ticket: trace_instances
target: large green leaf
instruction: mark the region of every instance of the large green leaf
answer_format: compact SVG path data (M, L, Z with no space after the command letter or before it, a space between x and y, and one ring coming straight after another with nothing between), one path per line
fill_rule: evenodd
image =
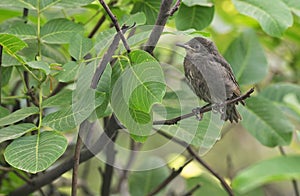
M159 63L149 54L140 50L130 52L131 66L126 69L115 84L112 93L111 105L117 117L128 129L130 133L137 136L147 136L151 130L152 125L151 118L152 113L151 110L153 104L161 102L165 92L165 83L163 73ZM134 138L138 141L138 137Z
M7 32L15 35L20 38L24 40L25 39L35 39L37 38L37 34L36 29L37 27L32 25L23 23L19 23L12 26Z
M278 157L262 161L255 164L241 171L234 179L232 183L233 189L240 193L245 193L255 188L263 185L267 183L272 182L285 180L300 179L300 166L299 164L300 160L300 156L281 156L283 157Z
M47 100L43 101L42 106L44 108L56 106L67 106L71 105L72 101L72 90L66 89L59 92L59 93L46 99Z
M47 43L56 44L69 43L72 37L77 33L79 33L83 31L83 29L82 25L80 25L66 19L60 18L62 19L54 19L47 22L41 29L41 39L42 41Z
M11 75L13 68L12 66L8 67L2 67L1 70L1 85L2 87L8 84L11 77Z
M19 137L26 133L36 129L38 128L33 124L29 123L22 123L24 124L13 125L0 129L0 143L4 141L14 139Z
M211 0L182 0L183 3L188 6L200 5L203 6L209 6L209 7L213 5L213 1Z
M30 67L36 69L42 70L46 75L50 74L50 67L48 63L43 61L33 61L25 63Z
M4 117L8 115L9 115L10 111L9 113L9 110L1 106L0 107L0 118Z
M78 63L74 62L75 61L70 61L63 65L63 70L62 70L58 73L57 77L60 82L66 82L75 81L76 79L76 75L77 77L79 67Z
M279 108L274 104L268 100L264 98L260 97L252 97L246 100L246 107L240 106L239 110L243 117L242 124L256 139L266 146L272 147L282 145L288 145L292 139L292 135L294 128L293 126Z
M4 117L0 118L0 126L3 126L11 124L19 121L22 120L27 117L31 115L36 114L39 112L39 108L35 107L27 107L18 110Z
M208 7L197 5L195 5L191 7L189 7L184 4L182 4L179 9L178 13L175 20L176 28L179 30L183 30L192 29L201 30L208 26L212 21L214 14L214 7Z
M228 48L224 56L231 65L236 77L236 78L240 85L247 84L254 84L262 80L267 74L267 61L262 48L255 33L252 31L247 31L243 33L238 37L234 40Z
M300 100L300 86L295 84L285 83L278 83L280 84L276 84L269 86L261 91L259 95L264 97L270 100L275 102L280 103L284 102L284 97L288 95L289 94L295 94L299 102Z
M167 178L169 172L167 167L160 167L160 168L149 170L133 172L130 173L129 178L129 189L130 195L135 196L147 195L152 191L166 178ZM151 168L155 168L157 164L161 165L165 165L162 160L153 157L149 157L140 164L144 166L142 167ZM163 190L159 193L155 195L165 195Z
M77 60L81 60L93 47L93 43L91 39L87 38L80 34L75 34L77 35L73 36L72 40L77 40L75 41L70 42L69 51L70 55Z
M280 0L283 1L292 11L293 12L298 16L300 16L300 4L299 0Z
M263 30L268 34L272 36L278 37L282 36L283 32L289 27L293 24L293 18L291 12L285 3L280 0L263 0L265 1L257 0L233 0L234 5L235 5L237 10L243 14L250 16L256 19L260 24Z
M18 169L32 173L36 173L44 170L51 166L65 151L67 146L67 139L60 134L54 131L46 131L36 135L26 136L19 138L15 140L6 148L4 153L5 159L9 164Z
M146 24L151 25L155 24L156 18L157 18L161 3L161 1L159 0L141 0L134 3L134 6L131 12L133 14L139 12L144 12L146 16L147 22Z

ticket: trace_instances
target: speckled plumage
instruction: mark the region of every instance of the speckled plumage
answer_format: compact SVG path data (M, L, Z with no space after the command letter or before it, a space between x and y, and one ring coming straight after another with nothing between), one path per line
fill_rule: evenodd
M184 67L185 75L191 87L197 96L202 99L206 102L214 104L215 103L221 103L229 99L232 99L239 96L241 93L239 86L233 74L232 68L226 60L221 56L213 42L201 37L197 37L184 44L178 44L178 46L184 47L187 53L184 62ZM230 104L232 105L227 105L226 110L221 116L222 119L226 121L227 120L237 122L242 119L234 104ZM240 102L243 104L245 102Z

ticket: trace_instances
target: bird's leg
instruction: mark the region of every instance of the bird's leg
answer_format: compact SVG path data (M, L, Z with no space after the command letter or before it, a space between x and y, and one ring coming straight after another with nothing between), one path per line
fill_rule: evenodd
M216 103L212 104L212 110L214 113L218 113L219 111L219 113L224 114L225 112L226 107L225 109L226 104L223 102L219 102L221 103Z
M203 115L204 114L200 111L207 107L211 105L210 103L208 104L204 105L206 106L201 107L197 107L193 109L192 110L192 111L196 117L197 120L200 121L202 120Z

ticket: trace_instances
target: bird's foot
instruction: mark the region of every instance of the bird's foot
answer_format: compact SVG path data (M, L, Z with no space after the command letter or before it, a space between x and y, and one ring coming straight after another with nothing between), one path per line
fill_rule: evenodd
M226 106L224 102L220 102L222 103L216 103L212 104L212 112L217 113L219 113L224 114L226 109L225 106Z
M192 111L196 117L197 120L200 121L202 120L203 114L201 111L201 107L197 107L197 108L192 109Z

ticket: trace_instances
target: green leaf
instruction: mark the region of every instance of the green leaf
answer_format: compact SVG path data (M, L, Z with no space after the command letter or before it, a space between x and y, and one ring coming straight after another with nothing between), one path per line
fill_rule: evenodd
M152 125L151 118L152 113L151 110L153 104L161 102L165 92L165 85L164 76L160 64L149 54L140 50L130 52L131 66L126 69L115 84L112 93L111 105L117 117L128 129L131 134L139 136L147 136L151 130Z
M213 4L212 0L182 0L182 4L183 3L188 6L190 7L196 5L205 6L209 6L209 7L213 6Z
M1 70L1 85L2 87L8 84L11 77L11 72L12 74L13 67L2 67Z
M247 108L239 105L239 110L243 117L242 124L259 142L266 146L271 147L282 145L288 145L292 139L292 135L294 128L292 124L288 120L281 110L277 108L277 106L268 100L261 97L252 97L246 100L246 104Z
M292 12L298 16L300 16L300 4L299 0L282 0L292 11Z
M236 78L240 85L254 84L262 80L267 74L267 61L262 48L255 33L249 30L243 33L237 38L233 41L226 51L224 56L229 63L230 63L235 74Z
M20 38L24 40L25 39L35 39L37 38L37 34L36 29L38 27L29 24L25 24L24 22L22 23L16 24L11 27L7 32L15 35Z
M30 67L36 69L42 70L46 75L49 75L50 73L50 68L48 63L43 61L33 61L25 63Z
M232 0L237 10L243 14L255 18L260 24L263 30L269 35L277 37L281 37L283 33L287 28L291 26L293 22L293 18L291 13L287 5L280 0L265 0L263 1L259 0Z
M5 150L4 155L5 159L9 164L18 169L28 172L32 173L36 173L44 170L51 166L65 151L67 146L67 139L63 136L53 131L46 131L36 135L26 136L19 138L13 141Z
M120 24L125 24L129 26L133 25L134 23L136 26L145 24L146 22L146 17L144 13L142 12L137 12L137 13L130 15L126 15L120 20Z
M189 7L184 4L183 3L180 7L175 19L176 28L179 30L185 30L190 29L192 28L197 30L201 30L207 27L212 21L214 14L214 7L206 7L197 5L190 7Z
M82 25L80 25L66 19L60 18L62 19L54 19L47 22L41 29L41 40L44 42L54 44L58 44L69 43L74 35L83 31L83 29Z
M147 195L155 188L166 178L167 178L169 172L167 167L161 167L157 168L157 165L166 165L163 161L157 158L151 157L146 159L140 164L143 165L143 168L156 168L158 169L145 170L143 171L131 172L129 176L129 191L131 196L136 196ZM159 194L155 194L158 195L165 195L163 189Z
M240 193L245 193L255 188L263 185L267 183L272 182L285 180L300 179L300 165L299 167L300 157L298 156L280 156L282 157L271 158L273 159L264 160L253 165L245 169L239 173L234 179L232 183L233 189Z
M18 110L4 117L0 118L0 126L3 126L11 124L19 121L24 119L25 118L34 114L37 114L39 112L39 108L35 107L27 107Z
M22 136L22 135L26 133L37 129L37 128L34 124L28 123L21 123L23 124L13 125L0 129L0 143L7 140L11 140Z
M75 40L77 41L72 41L70 42L69 51L70 55L77 60L81 60L93 47L93 43L91 39L87 38L80 34L76 34L71 40Z
M141 12L141 11L145 13L147 21L146 24L149 25L154 25L160 8L161 2L160 0L141 0L134 3L134 6L131 12L133 14L138 13L136 12Z
M62 70L58 73L57 77L60 82L66 82L75 81L76 77L76 76L78 73L79 66L78 63L74 62L75 61L71 61L63 65L63 70Z
M72 104L72 90L66 89L59 92L59 93L46 99L47 100L43 101L42 106L44 108L56 106L68 106Z
M11 56L15 56L15 53L19 51L28 45L23 41L14 35L9 34L5 34L1 33L0 36L0 43L3 47L4 51L11 55Z
M2 118L8 115L9 115L10 111L9 113L9 110L1 106L0 107L0 118Z
M299 85L288 83L280 83L278 84L274 84L262 90L259 95L264 97L272 101L279 103L283 103L284 101L284 97L289 94L295 94L297 97L299 102L300 100L300 89Z

